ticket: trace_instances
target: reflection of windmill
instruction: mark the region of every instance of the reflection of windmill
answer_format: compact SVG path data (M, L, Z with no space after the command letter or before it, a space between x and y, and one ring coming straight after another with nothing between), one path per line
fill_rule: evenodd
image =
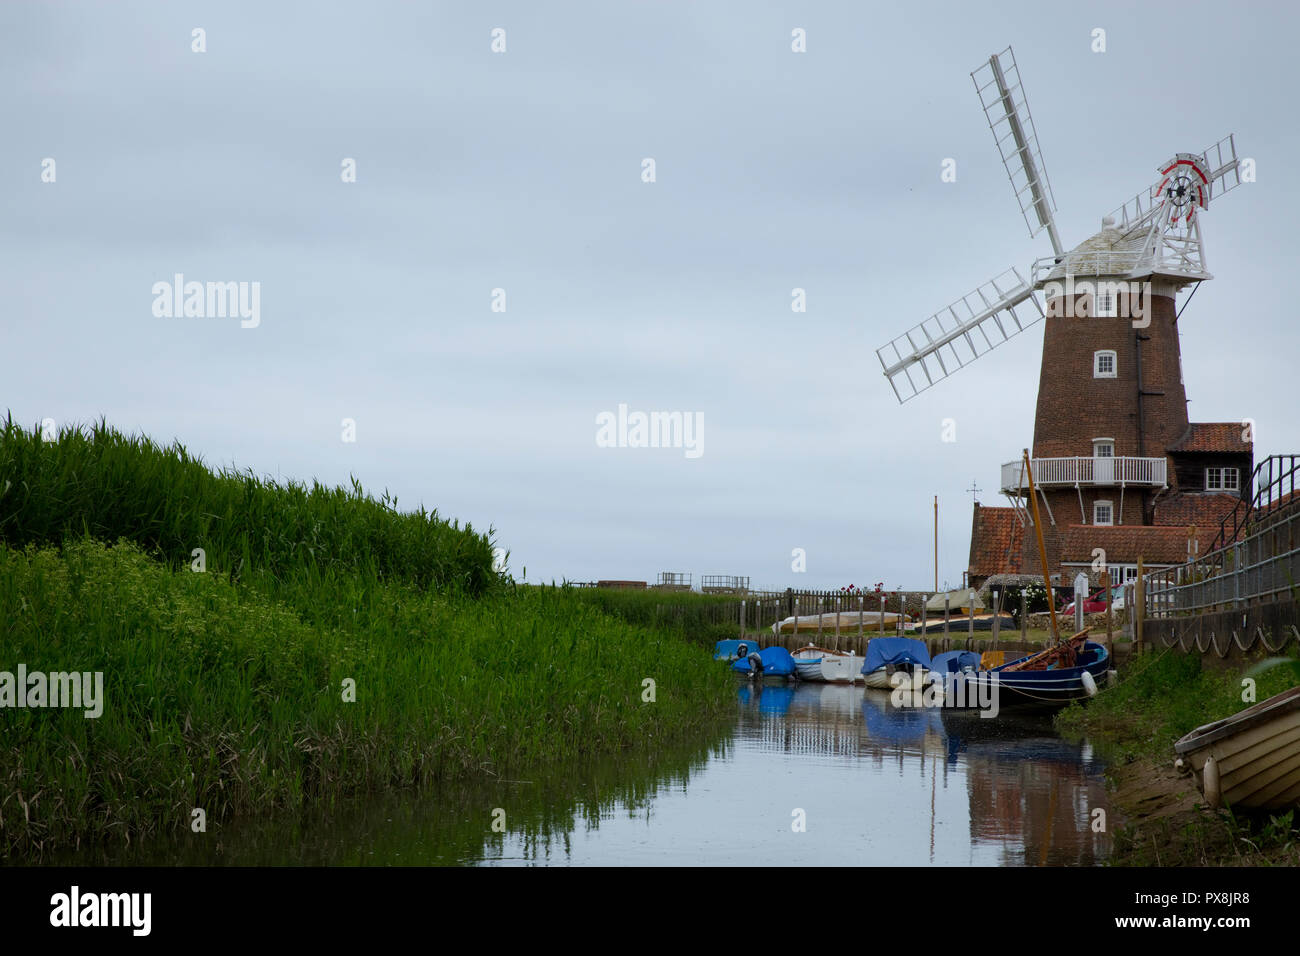
M1178 291L1212 277L1206 266L1199 219L1212 198L1242 183L1232 135L1199 154L1180 153L1160 167L1161 180L1103 219L1101 231L1068 251L1062 246L1053 217L1055 204L1017 64L1010 47L970 74L1032 238L1046 230L1054 255L1032 262L1025 274L1012 267L876 351L898 401L905 402L1033 324L1046 315L1031 467L1050 522L1048 545L1052 565L1078 563L1076 551L1109 546L1092 531L1091 525L1168 526L1176 523L1216 526L1225 503L1187 499L1184 492L1220 489L1237 495L1245 491L1229 471L1250 475L1251 447L1234 424L1189 424L1182 376L1175 301ZM1176 563L1186 555L1152 530L1140 540L1130 535L1121 542L1131 556L1110 556L1126 565L1144 555L1150 563ZM1029 485L1018 461L1003 466L1001 487L1022 527L1030 518L1021 503ZM998 509L977 509L972 555L999 536L991 531L981 539L981 514L1007 531L1009 515L997 516ZM1183 495L1180 506L1157 515L1158 504ZM1070 529L1089 525L1083 538Z
M1090 239L1065 256L1053 217L1055 203L1014 55L1009 47L971 74L1032 239L1046 229L1055 255L1032 263L1028 281L1015 267L1007 270L876 351L898 400L903 403L1043 318L1043 309L1033 293L1063 275L1135 279L1167 276L1177 287L1212 277L1206 270L1196 208L1207 208L1212 191L1226 192L1241 183L1232 135L1197 155L1181 153L1160 168L1163 180L1117 209L1108 219L1119 234L1106 250Z

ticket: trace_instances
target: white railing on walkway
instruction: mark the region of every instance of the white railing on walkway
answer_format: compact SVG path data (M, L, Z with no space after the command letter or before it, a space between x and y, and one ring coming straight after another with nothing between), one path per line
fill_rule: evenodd
M1033 479L1036 487L1087 485L1102 486L1137 485L1163 487L1167 484L1167 458L1105 457L1075 457L1071 458L1032 458ZM1022 460L1003 464L1001 486L1004 493L1016 494L1029 489Z

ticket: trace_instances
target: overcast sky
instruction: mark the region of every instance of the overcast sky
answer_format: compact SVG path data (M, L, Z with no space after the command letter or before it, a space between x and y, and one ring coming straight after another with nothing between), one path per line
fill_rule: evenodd
M1120 4L574 3L0 4L0 270L6 301L0 328L0 405L26 424L96 420L186 445L210 463L335 484L355 475L369 488L494 530L527 580L653 579L660 570L749 575L756 587L931 586L931 500L940 496L940 578L959 585L969 546L973 479L985 504L998 504L999 467L1031 442L1042 323L915 400L897 404L874 350L985 280L1051 252L1045 235L1030 240L968 76L994 52L1014 46L1057 202L1061 240L1071 247L1099 230L1101 217L1157 179L1156 164L1236 132L1239 155L1255 158L1259 179L1212 204L1202 223L1212 273L1179 323L1192 420L1257 420L1257 455L1300 451L1295 395L1296 125L1295 8L1286 4ZM260 282L260 319L156 317L153 286L180 273L190 282ZM624 403L632 411L680 411L703 418L700 450L598 447L596 418ZM806 289L807 312L791 311L792 288ZM957 442L941 442L942 419L956 419ZM806 550L807 572L791 572L792 549ZM794 29L806 30L807 53L791 52ZM941 163L956 159L957 181L941 182ZM356 183L341 181L343 159L356 160ZM1096 27L1106 29L1106 52L1092 52ZM206 53L192 51L194 28L205 30ZM492 52L493 29L505 30L505 53ZM41 182L44 159L55 160L55 182ZM505 289L505 312L492 311L493 289ZM355 420L355 442L343 441L342 419ZM643 159L655 160L655 182L643 182Z

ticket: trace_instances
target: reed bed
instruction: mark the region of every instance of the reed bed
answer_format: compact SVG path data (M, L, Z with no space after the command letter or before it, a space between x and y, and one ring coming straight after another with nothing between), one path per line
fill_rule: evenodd
M630 623L674 632L695 643L711 649L717 641L737 637L740 629L739 606L744 596L704 594L690 592L596 588L571 589L582 601Z
M105 541L130 540L173 568L190 565L194 549L203 548L208 571L244 579L256 575L285 576L305 573L320 578L351 573L473 595L486 594L501 583L494 569L491 537L422 509L401 514L396 500L385 492L378 500L368 495L354 477L348 489L262 479L250 471L212 470L177 441L166 448L143 436L127 436L102 421L88 427L67 426L52 440L44 441L38 429L25 430L8 415L0 432L0 541L16 546L59 543L69 536L88 536Z
M134 840L188 826L192 808L203 808L211 822L249 813L324 804L346 794L513 773L547 762L596 754L636 752L713 727L729 708L730 677L687 642L615 619L560 589L523 589L476 600L432 594L407 585L375 584L330 597L320 591L316 617L334 624L311 623L292 606L305 588L284 603L220 576L168 569L125 540L112 547L88 538L56 547L0 548L0 617L7 627L0 670L103 671L105 708L98 719L70 709L6 710L0 753L0 845L5 855L33 856L88 840ZM355 680L355 702L344 701L344 679ZM647 678L654 680L654 702L643 701Z
M0 858L28 862L84 845L108 846L189 832L192 809L204 809L210 830L235 817L284 810L326 812L340 799L403 787L456 787L563 761L619 754L641 759L663 745L715 735L735 706L730 676L674 629L637 624L608 613L568 588L522 588L492 571L490 538L427 514L404 515L360 492L286 486L209 470L177 445L166 449L102 426L42 443L8 421L0 444L0 671L103 672L103 715L56 708L0 709ZM207 548L207 572L191 570L190 547ZM345 681L355 681L355 701L345 700Z

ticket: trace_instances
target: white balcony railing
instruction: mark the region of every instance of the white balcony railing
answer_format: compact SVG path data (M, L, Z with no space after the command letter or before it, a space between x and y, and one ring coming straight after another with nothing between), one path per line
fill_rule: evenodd
M1167 458L1105 457L1075 457L1071 458L1038 458L1030 460L1035 487L1047 488L1065 486L1128 486L1165 487L1167 483ZM1028 484L1022 459L1003 464L1001 486L1003 493L1016 494L1027 492Z

